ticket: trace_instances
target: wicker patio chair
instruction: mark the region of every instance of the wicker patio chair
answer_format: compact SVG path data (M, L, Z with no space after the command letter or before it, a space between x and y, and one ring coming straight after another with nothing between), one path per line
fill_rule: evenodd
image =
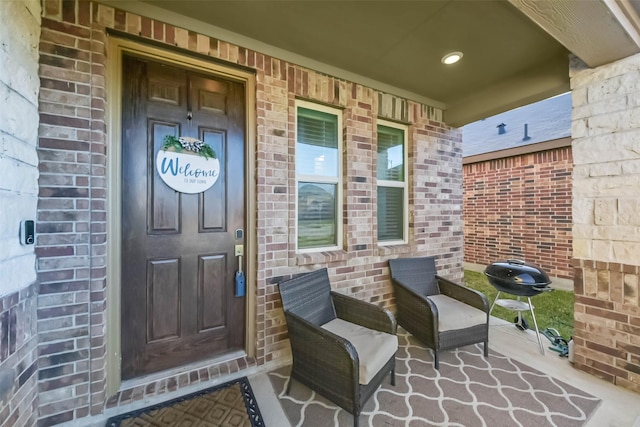
M397 323L434 351L434 368L439 369L438 352L476 343L484 342L484 356L488 357L488 339L489 305L486 297L481 293L450 281L437 275L434 257L424 257L420 258L402 258L389 260L393 288L397 306L396 317Z
M358 419L362 408L387 375L391 375L391 384L395 386L395 355L397 350L396 323L390 311L369 303L331 291L327 269L322 269L279 283L279 290L282 300L291 345L293 360L291 375L287 389L288 395L293 378L306 385L352 414L354 418L354 426L358 426Z

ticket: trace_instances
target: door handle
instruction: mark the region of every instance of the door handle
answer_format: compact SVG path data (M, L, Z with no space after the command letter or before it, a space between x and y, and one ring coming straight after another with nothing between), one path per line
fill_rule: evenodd
M236 244L235 247L235 256L240 257L244 256L244 245L240 244Z
M242 271L242 254L239 255L236 249L236 255L238 258L238 271L236 271L236 297L243 297L246 292L246 280L244 276L244 271ZM241 244L237 246L242 246Z

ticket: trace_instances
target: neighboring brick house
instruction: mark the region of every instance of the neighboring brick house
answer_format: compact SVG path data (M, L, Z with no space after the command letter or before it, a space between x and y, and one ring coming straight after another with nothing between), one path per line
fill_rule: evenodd
M554 53L546 48L543 67L518 74L527 84L514 85L500 74L499 93L510 99L488 96L486 85L445 105L357 73L324 66L320 59L278 54L266 41L242 38L250 47L228 41L229 33L187 15L159 10L162 3L180 8L188 2L137 2L66 0L0 1L0 93L3 98L0 131L0 427L103 422L107 416L147 402L178 396L231 373L252 373L290 363L290 352L277 284L283 278L326 266L336 290L388 307L394 306L386 261L393 256L437 255L439 272L457 281L463 275L462 134L454 127L535 98L573 88L574 223L573 236L576 300L576 366L624 387L640 391L640 302L638 294L640 243L637 219L640 147L637 93L640 65L638 50L624 50L626 38L598 37L584 48L571 42L585 39L565 30L555 39L527 19L526 9L496 0L494 7L518 22L508 29L524 28L543 42L553 41ZM176 195L149 169L167 134L207 140L227 167L206 171L229 185L213 187L217 197ZM209 333L213 357L165 369L137 344L162 345L172 341L183 312L192 328ZM180 312L175 288L181 274L197 273L211 282L236 269L235 245L245 244L246 296L231 290L203 296ZM179 269L181 241L176 238L182 231L210 236L207 253L186 253L189 268ZM440 63L412 70L400 63L383 70L400 85L406 72L417 70L420 81L431 79ZM388 38L374 25L363 44L374 58ZM36 220L36 246L21 245L20 222L26 219ZM607 58L593 61L590 46L612 40ZM203 115L220 119L215 126L203 126L192 110L195 104ZM593 70L575 58L566 76L566 48L594 66ZM190 2L191 7L215 13L214 2ZM491 2L451 2L450 7L484 7ZM135 310L141 295L159 303ZM186 101L185 114L162 116ZM214 350L224 329L224 357ZM217 250L215 236L225 235L225 250ZM610 33L626 35L615 20ZM430 20L424 39L435 40ZM152 258L138 259L139 252L157 252ZM220 313L236 315L223 326ZM405 13L403 19L425 19L419 14ZM440 10L429 1L412 4ZM148 363L141 368L127 364L133 360ZM550 12L554 19L576 16ZM305 140L296 137L304 130L310 131ZM487 68L502 72L485 58ZM607 8L600 18L611 19Z
M465 262L472 268L480 268L498 260L512 258L521 259L540 265L553 279L554 285L572 286L573 270L571 265L572 253L572 232L571 194L573 161L571 151L571 95L564 94L463 126L463 149Z

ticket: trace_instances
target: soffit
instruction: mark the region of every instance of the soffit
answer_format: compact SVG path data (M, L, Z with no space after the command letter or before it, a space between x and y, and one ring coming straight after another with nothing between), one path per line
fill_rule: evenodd
M458 126L569 90L569 50L531 19L529 12L506 1L458 0L375 1L363 0L324 1L312 0L282 1L265 0L227 1L150 0L145 2L113 1L107 3L176 24L203 23L222 31L219 38L227 39L229 34L242 36L234 43L264 52L260 47L266 45L276 47L274 56L341 77L360 82L356 75L378 83L383 90L430 104L445 110L445 120L450 124ZM440 62L443 55L453 50L464 52L464 58L457 64L446 66Z

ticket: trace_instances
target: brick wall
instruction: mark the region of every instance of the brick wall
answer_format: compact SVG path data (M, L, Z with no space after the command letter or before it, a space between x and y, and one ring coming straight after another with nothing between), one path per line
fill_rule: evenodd
M16 292L0 297L0 426L7 427L31 426L36 425L38 404L37 387L37 336L36 321L37 287L35 283Z
M576 296L575 313L575 335L576 367L624 387L640 392L640 215L640 107L640 54L590 70L574 57L571 66L571 79L573 104L572 127L574 164L573 185L573 248Z
M461 132L442 125L442 111L310 70L260 53L181 28L91 2L45 1L41 45L40 145L41 183L39 209L38 277L42 283L39 300L41 425L49 425L110 411L132 403L207 382L221 375L291 357L276 283L290 275L328 266L335 289L390 307L393 303L386 260L403 254L438 255L441 272L456 281L462 278L462 245ZM106 28L111 28L175 47L256 70L256 218L257 222L256 340L255 358L243 358L174 375L121 390L114 396L105 396L105 342L107 334L119 332L106 330L105 263L107 190L105 176L109 138L106 134L104 111L106 103L104 81ZM300 255L295 253L294 107L296 96L343 108L344 135L345 248L339 251ZM377 246L375 223L375 129L378 116L410 123L409 163L411 212L409 245L383 248Z
M38 203L38 277L41 284L38 304L40 425L48 425L66 422L91 414L92 396L95 402L94 414L102 411L105 397L105 278L106 222L105 203L106 191L105 168L104 75L105 33L91 28L91 3L45 1L43 5L42 34L40 44L40 128L38 150L40 165L40 195Z
M20 220L36 220L36 211L38 188L38 162L36 150L38 119L38 43L40 32L40 4L38 0L29 0L20 2L0 2L0 22L13 24L0 26L0 38L2 45L0 52L0 95L2 102L0 117L0 170L2 174L0 187L0 427L35 425L37 418L37 391L36 276L34 246L21 245L19 240Z
M572 159L571 147L566 147L545 151L463 165L464 187L464 256L466 262L487 265L497 260L511 258L522 259L540 266L552 277L573 278L572 258L571 213Z

